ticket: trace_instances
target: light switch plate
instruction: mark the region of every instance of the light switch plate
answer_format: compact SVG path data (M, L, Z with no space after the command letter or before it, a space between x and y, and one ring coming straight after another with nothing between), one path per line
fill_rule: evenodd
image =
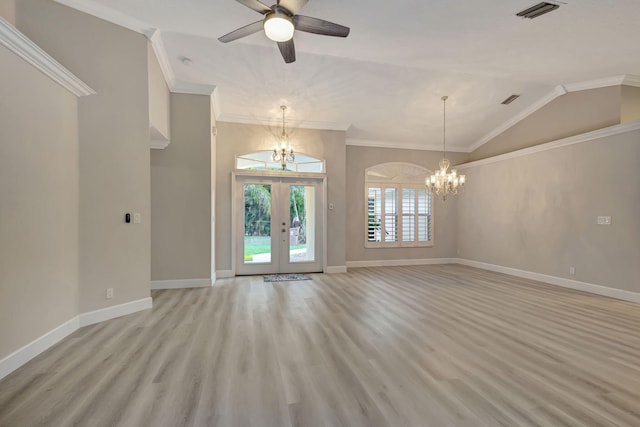
M133 216L133 223L137 224L141 223L141 214L139 213L134 213Z

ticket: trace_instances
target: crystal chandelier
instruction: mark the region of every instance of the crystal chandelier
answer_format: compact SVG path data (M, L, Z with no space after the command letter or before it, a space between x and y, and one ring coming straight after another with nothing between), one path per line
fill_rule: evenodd
M456 170L452 169L449 173L450 162L446 157L446 103L448 96L442 96L443 106L443 119L444 123L443 128L443 157L439 163L439 169L432 175L425 179L427 188L433 193L442 197L442 200L445 201L448 195L455 195L463 190L466 180L465 175L458 175Z
M288 140L288 135L285 130L285 110L288 108L284 105L279 107L282 111L282 132L280 137L279 146L274 147L273 151L272 156L273 161L281 163L282 170L286 170L287 162L294 162L295 156L292 144Z

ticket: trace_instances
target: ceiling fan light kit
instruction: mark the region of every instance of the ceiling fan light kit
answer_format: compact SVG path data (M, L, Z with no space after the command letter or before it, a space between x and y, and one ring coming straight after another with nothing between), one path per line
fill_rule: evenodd
M285 42L293 38L294 30L295 30L292 18L281 12L275 12L266 16L263 25L266 36L270 39L276 42Z
M316 34L337 37L347 37L350 32L349 28L329 21L296 14L309 0L277 0L276 4L270 7L257 0L235 0L238 2L264 16L263 20L251 23L222 36L218 40L224 44L264 30L266 36L277 43L285 63L290 63L296 60L295 48L293 38L295 30Z

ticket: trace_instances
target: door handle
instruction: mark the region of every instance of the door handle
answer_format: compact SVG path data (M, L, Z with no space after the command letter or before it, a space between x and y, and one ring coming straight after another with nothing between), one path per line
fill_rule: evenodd
M282 226L285 226L287 224L284 222L283 221Z

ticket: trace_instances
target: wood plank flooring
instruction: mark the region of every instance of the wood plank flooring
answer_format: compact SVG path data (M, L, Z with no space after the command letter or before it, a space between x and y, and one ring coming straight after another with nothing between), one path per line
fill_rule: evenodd
M600 297L463 266L451 265L353 269L341 275L312 275L312 281L264 283L261 276L219 280L213 288L153 291L154 309L81 329L0 382L0 426L466 426L640 426L640 305Z

